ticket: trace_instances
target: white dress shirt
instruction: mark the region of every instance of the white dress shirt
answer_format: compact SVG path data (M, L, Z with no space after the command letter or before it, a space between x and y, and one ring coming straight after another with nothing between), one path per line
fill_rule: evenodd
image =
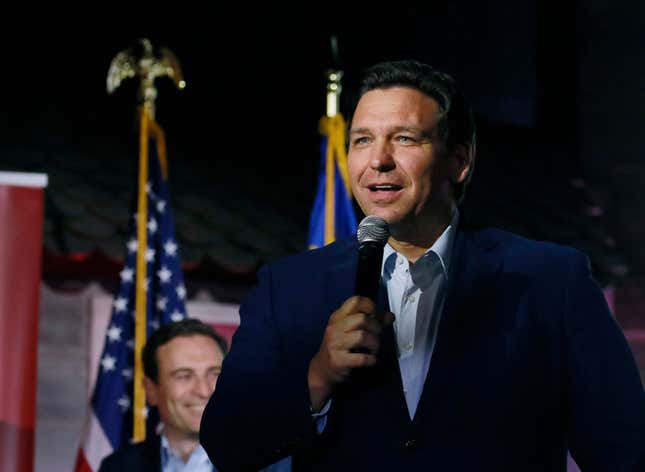
M448 279L450 260L455 237L459 211L455 210L450 224L430 248L414 264L410 264L406 257L398 253L388 244L384 248L382 272L382 280L386 286L390 308L395 316L394 328L398 353L398 358L405 397L410 418L414 417L428 372L436 342L439 323L441 318Z

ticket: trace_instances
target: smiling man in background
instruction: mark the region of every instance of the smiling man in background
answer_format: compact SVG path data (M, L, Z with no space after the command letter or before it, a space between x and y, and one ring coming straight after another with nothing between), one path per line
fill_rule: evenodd
M123 471L186 472L210 472L214 470L204 450L199 444L199 427L202 415L207 402L214 390L227 347L227 342L209 326L196 319L187 319L165 325L152 334L142 352L145 376L144 386L148 403L157 407L163 427L160 435L151 435L143 442L120 449L104 459L99 472Z

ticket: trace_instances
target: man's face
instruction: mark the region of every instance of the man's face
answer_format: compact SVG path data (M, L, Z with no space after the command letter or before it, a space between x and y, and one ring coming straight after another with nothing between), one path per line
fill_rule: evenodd
M357 105L351 125L348 165L352 188L358 202L365 214L381 216L388 222L392 231L413 231L424 218L439 208L449 208L452 200L450 177L454 172L454 164L446 153L444 141L439 136L438 124L441 118L438 102L413 88L397 86L385 89L375 89L364 94Z
M201 418L205 407L215 387L224 356L222 351L213 339L204 335L177 336L157 349L158 380L156 384L149 378L145 379L146 394L149 403L158 407L161 420L164 424L164 431L168 436L193 438L198 435Z

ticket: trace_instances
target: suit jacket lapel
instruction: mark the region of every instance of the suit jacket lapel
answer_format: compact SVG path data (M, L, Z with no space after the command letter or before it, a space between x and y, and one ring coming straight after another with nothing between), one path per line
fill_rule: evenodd
M502 268L502 259L494 249L500 244L497 239L485 235L480 232L461 231L458 235L454 250L454 264L451 264L446 298L440 326L441 332L441 325L445 326L454 321L456 317L477 316L477 313L463 313L462 308L470 303L472 299L479 296L496 283L498 275ZM464 321L462 317L459 321Z
M445 300L432 359L414 420L415 424L431 407L435 409L439 406L434 403L433 399L438 391L450 384L450 379L464 373L456 372L451 363L450 348L447 333L457 325L469 322L468 318L479 315L481 313L463 311L474 297L478 297L480 292L485 290L497 279L496 275L501 269L501 259L494 249L499 243L495 238L483 237L480 233L459 229L453 250L452 262L450 267Z
M153 434L146 439L144 443L144 455L145 467L140 470L146 471L161 471L161 435Z
M341 250L328 267L326 276L324 281L323 296L323 302L325 306L325 312L328 317L337 309L341 306L343 302L353 294L354 290L355 276L357 268L357 256L358 244L354 241L348 241L345 248Z
M396 344L396 339L393 324L384 328L381 338L380 362L383 364L383 368L389 372L389 376L391 381L400 395L405 406L405 398L403 394L403 388L398 359L398 350ZM386 287L382 282L379 292L379 299L377 303L377 311L382 312L391 311Z

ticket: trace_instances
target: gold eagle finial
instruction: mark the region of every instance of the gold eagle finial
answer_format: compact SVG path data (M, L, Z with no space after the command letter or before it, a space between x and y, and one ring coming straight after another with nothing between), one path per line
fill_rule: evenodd
M172 51L163 47L159 48L159 57L155 56L151 41L145 37L137 41L141 48L130 47L116 54L111 61L107 77L107 90L110 94L114 92L124 80L138 76L141 80L139 96L143 103L149 110L152 118L154 115L154 103L157 96L157 91L154 82L157 77L166 76L173 80L178 88L182 90L186 86L178 59Z

